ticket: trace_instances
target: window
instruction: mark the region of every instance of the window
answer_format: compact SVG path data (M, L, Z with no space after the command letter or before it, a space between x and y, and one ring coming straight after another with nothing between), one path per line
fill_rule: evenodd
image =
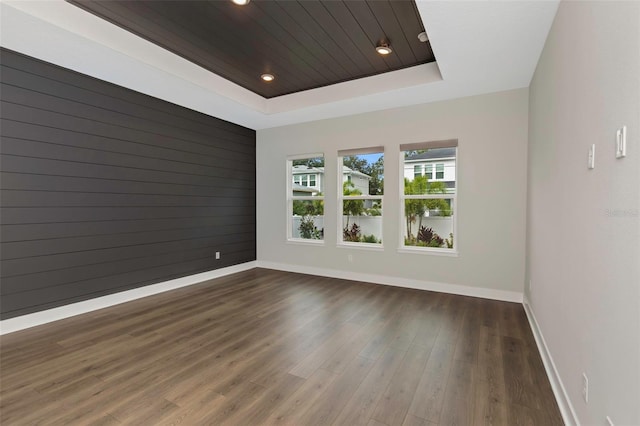
M293 179L293 183L299 185L307 187L316 187L316 183L317 175L315 174L294 174ZM299 170L294 170L294 173L299 173Z
M384 182L384 156L382 147L343 151L338 152L338 181L340 185L338 189L338 206L341 226L339 230L338 240L339 244L380 247L382 243L382 217Z
M313 242L322 242L324 238L324 197L322 191L316 184L322 180L317 178L324 173L324 158L322 154L316 154L299 157L290 157L287 161L287 240L293 240Z
M457 248L455 227L456 219L456 174L457 140L401 145L401 168L403 175L401 179L401 198L400 202L403 234L400 247L427 251L455 252ZM428 162L432 164L424 164L425 173L418 175L410 173L411 169L415 170L416 162ZM432 176L435 163L435 180Z
M420 165L414 165L414 178L417 177L421 176L423 175L422 168L424 166Z
M426 164L425 167L425 177L429 180L433 179L433 165L431 164Z

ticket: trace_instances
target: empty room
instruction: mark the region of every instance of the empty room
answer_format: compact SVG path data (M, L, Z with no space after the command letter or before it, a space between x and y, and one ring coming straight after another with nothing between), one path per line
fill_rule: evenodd
M640 426L640 1L216 0L1 0L0 11L0 425L363 425L367 426L504 425L551 425Z

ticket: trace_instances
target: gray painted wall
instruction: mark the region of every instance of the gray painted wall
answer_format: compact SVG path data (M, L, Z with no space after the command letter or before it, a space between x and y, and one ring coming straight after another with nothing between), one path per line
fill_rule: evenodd
M310 272L322 269L336 273L373 275L380 280L411 280L415 283L438 284L439 288L461 291L459 286L465 286L465 291L516 300L522 295L524 284L526 213L526 162L528 114L528 89L509 91L312 122L261 130L257 134L258 260ZM403 170L400 166L400 144L443 140L457 139L459 143L457 157L457 232L459 257L452 257L398 250L403 237L404 221L398 208ZM337 247L339 235L337 196L337 155L340 150L384 146L383 250L369 250L356 247ZM325 163L324 245L286 242L286 157L301 154L324 153Z
M640 2L565 2L560 4L530 87L530 104L528 162L527 283L527 294L541 332L577 418L573 423L604 426L608 415L615 425L640 425L640 77ZM623 125L627 126L627 158L615 158L615 133ZM582 373L590 379L588 404L582 398ZM595 169L587 169L590 144L596 144Z
M255 131L227 122L7 50L1 51L1 158L0 197L1 257L0 315L3 319L209 270L256 260L255 205ZM222 252L221 260L215 260L214 251Z

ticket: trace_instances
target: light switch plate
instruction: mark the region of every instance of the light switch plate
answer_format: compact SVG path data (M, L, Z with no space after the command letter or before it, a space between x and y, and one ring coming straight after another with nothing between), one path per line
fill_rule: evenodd
M621 158L626 157L626 126L624 126L616 131L616 158Z
M595 144L592 144L589 150L588 159L588 168L590 169L594 169L595 167Z

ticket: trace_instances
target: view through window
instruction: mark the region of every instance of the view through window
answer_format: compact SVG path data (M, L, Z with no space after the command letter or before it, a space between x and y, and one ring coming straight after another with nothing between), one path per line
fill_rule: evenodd
M383 198L384 192L384 154L382 146L374 148L340 151L338 161L338 181L341 185L339 192L339 210L341 214L342 224L338 241L344 244L365 244L382 245Z
M288 232L288 239L314 241L319 242L324 240L324 157L321 153L301 158L291 158L287 160L288 178L288 192L287 196L288 204L288 222L287 226Z
M401 205L403 221L403 247L443 250L455 250L455 229L456 173L457 141L443 141L430 143L401 145L401 156L403 165L401 169L402 175Z

